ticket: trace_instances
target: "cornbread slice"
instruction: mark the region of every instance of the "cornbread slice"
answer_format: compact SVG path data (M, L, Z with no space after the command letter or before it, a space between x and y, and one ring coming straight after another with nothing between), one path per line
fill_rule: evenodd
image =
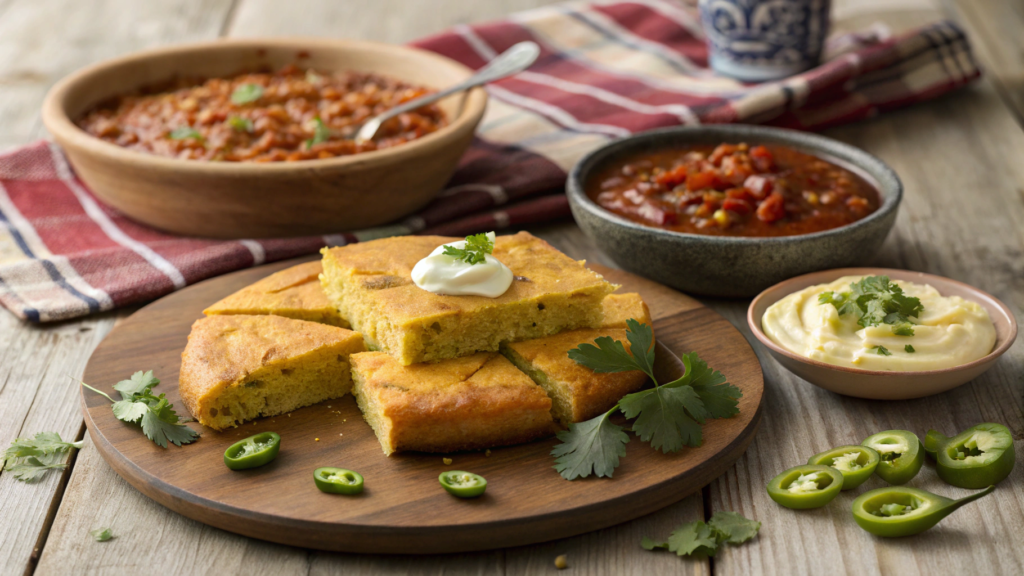
M353 393L366 420L374 430L386 455L400 451L449 452L523 443L554 434L557 429L552 420L550 399L545 391L498 353L478 353L433 364L419 364L404 366L386 353L366 352L351 356L354 384Z
M325 293L354 328L362 333L371 347L388 353L404 365L458 357L481 351L497 351L501 342L522 340L549 335L568 329L599 326L602 318L601 301L617 287L530 233L521 232L514 235L497 237L493 255L511 269L516 278L509 289L497 298L437 295L421 289L412 282L411 273L413 266L438 246L459 239L433 236L412 236L389 238L324 250L322 281Z
M563 426L590 419L606 411L624 395L637 391L648 378L643 372L599 373L578 364L568 357L568 352L584 343L593 343L599 336L608 336L623 343L626 349L630 348L626 333L626 320L632 318L642 323L651 324L648 308L637 294L609 295L604 302L604 322L602 328L573 330L538 339L504 344L501 350L515 366L527 374L548 393L552 400L554 418Z
M272 315L214 315L197 320L193 325L182 359L179 381L179 393L190 412L202 425L221 430L258 417L280 414L346 394L351 388L349 355L366 350L361 335L346 329Z
M339 315L337 308L330 302L324 294L318 278L322 270L321 261L313 261L288 268L271 275L228 296L203 311L205 315L223 314L232 315L244 314L253 315L262 315L271 314L295 319L322 323L349 329L349 323Z

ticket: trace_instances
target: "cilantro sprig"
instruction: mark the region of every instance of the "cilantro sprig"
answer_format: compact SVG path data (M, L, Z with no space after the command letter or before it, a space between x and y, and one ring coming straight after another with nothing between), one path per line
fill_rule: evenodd
M168 135L169 138L173 140L179 140L194 139L202 143L205 139L200 132L190 126L181 126L171 131Z
M820 304L832 304L840 315L852 314L858 316L858 324L863 327L876 326L880 324L890 325L894 334L902 336L914 336L914 329L910 317L918 317L924 309L919 299L905 295L901 287L891 282L888 276L869 276L850 284L851 292L838 292L830 291L821 293L817 299Z
M57 432L40 432L35 435L34 439L24 438L16 438L4 452L0 461L6 471L12 474L15 479L26 482L33 482L42 478L49 470L66 468L67 464L64 457L72 448L78 449L82 447L83 442L65 442Z
M739 389L728 383L721 373L712 369L694 352L681 356L686 371L680 379L660 385L654 374L654 341L652 328L631 318L627 323L627 338L631 348L627 351L623 343L605 335L594 340L594 344L582 344L568 353L572 360L599 373L611 373L640 370L654 382L654 387L625 396L607 412L590 420L570 425L568 430L559 432L557 437L562 443L556 446L551 453L556 458L554 467L567 481L592 475L610 478L625 453L629 437L622 427L611 422L610 417L618 410L633 421L632 430L640 439L665 453L678 451L684 446L699 446L702 442L701 425L708 419L729 417L738 413L738 399L743 395Z
M662 542L655 541L648 537L642 538L641 545L646 550L666 549L680 556L699 555L714 556L720 545L727 543L738 545L756 536L761 526L760 522L750 520L735 512L724 512L716 512L708 522L698 521L683 524L674 530L666 541Z
M305 146L307 150L318 144L328 141L331 136L331 132L329 128L322 120L319 116L318 116L313 119L313 137L305 141Z
M137 371L128 379L119 382L113 386L122 396L122 400L115 400L105 393L82 382L81 385L105 397L112 402L113 414L120 420L130 423L139 423L145 435L162 448L166 448L169 441L178 446L193 442L199 437L198 433L184 425L163 392L159 396L152 394L152 388L161 382L150 372Z
M464 248L459 248L449 245L444 246L443 254L466 262L471 265L480 264L486 262L486 255L493 253L494 248L495 236L495 232L488 232L467 236Z
M257 84L248 83L237 86L233 91L230 97L231 103L238 105L242 105L254 102L260 99L264 92L264 88Z

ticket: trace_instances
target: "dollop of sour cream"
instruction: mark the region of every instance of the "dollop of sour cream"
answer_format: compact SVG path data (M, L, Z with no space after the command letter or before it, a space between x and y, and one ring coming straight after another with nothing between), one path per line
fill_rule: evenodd
M514 279L512 271L504 264L490 254L485 255L485 263L471 264L454 257L442 254L446 245L461 249L465 248L466 241L458 241L439 246L414 266L411 275L414 282L419 288L440 295L464 296L469 295L496 298L505 293L511 285ZM494 233L489 233L489 239L494 242Z

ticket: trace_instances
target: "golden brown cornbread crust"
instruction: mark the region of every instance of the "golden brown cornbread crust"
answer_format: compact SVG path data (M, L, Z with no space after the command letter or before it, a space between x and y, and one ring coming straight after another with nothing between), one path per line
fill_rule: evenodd
M346 394L351 388L349 355L366 350L361 335L346 329L271 315L215 315L196 320L184 351L179 379L179 392L190 413L202 424L218 430L255 417L282 413Z
M409 236L384 239L324 250L322 282L325 294L372 346L390 354L404 365L457 357L480 351L497 351L501 342L522 340L549 335L568 329L598 326L601 321L601 300L616 288L600 276L529 233L521 232L514 235L496 237L494 256L508 266L516 277L511 287L499 298L437 295L423 290L412 284L411 273L413 266L438 246L460 239L434 236Z
M366 420L373 428L386 454L399 451L449 452L523 443L554 434L557 429L551 417L551 400L543 390L502 356L495 353L479 353L434 364L401 365L389 355L378 352L366 352L351 356L354 385L353 392Z
M618 373L598 373L577 363L568 357L568 352L581 344L594 342L598 337L607 336L622 342L626 349L630 348L625 329L626 320L632 318L642 323L651 324L648 308L637 294L609 295L604 302L605 325L624 327L574 330L547 337L503 345L502 352L520 369L527 373L546 390L553 400L555 418L564 426L589 419L606 411L624 396L639 389L648 378L640 371Z
M294 266L271 275L228 296L203 311L207 315L224 314L235 315L239 314L260 315L271 314L301 320L323 323L349 329L349 323L339 314L337 309L325 296L319 281L322 266L319 260Z

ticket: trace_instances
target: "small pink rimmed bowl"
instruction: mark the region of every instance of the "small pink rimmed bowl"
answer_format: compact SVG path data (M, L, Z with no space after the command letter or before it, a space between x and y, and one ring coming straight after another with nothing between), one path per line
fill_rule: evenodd
M843 268L822 271L801 275L779 283L763 291L753 300L748 309L747 321L754 335L772 354L779 363L798 376L817 386L839 394L867 399L896 400L919 398L947 391L970 381L987 371L1013 343L1017 334L1016 319L1008 307L992 295L963 283L926 273L884 268ZM895 279L933 286L943 296L958 296L978 303L988 311L996 330L996 341L993 349L988 355L969 363L950 368L925 371L872 371L836 366L807 358L786 350L771 340L762 330L761 321L766 309L787 295L815 285L829 283L843 276L865 276L885 275Z

